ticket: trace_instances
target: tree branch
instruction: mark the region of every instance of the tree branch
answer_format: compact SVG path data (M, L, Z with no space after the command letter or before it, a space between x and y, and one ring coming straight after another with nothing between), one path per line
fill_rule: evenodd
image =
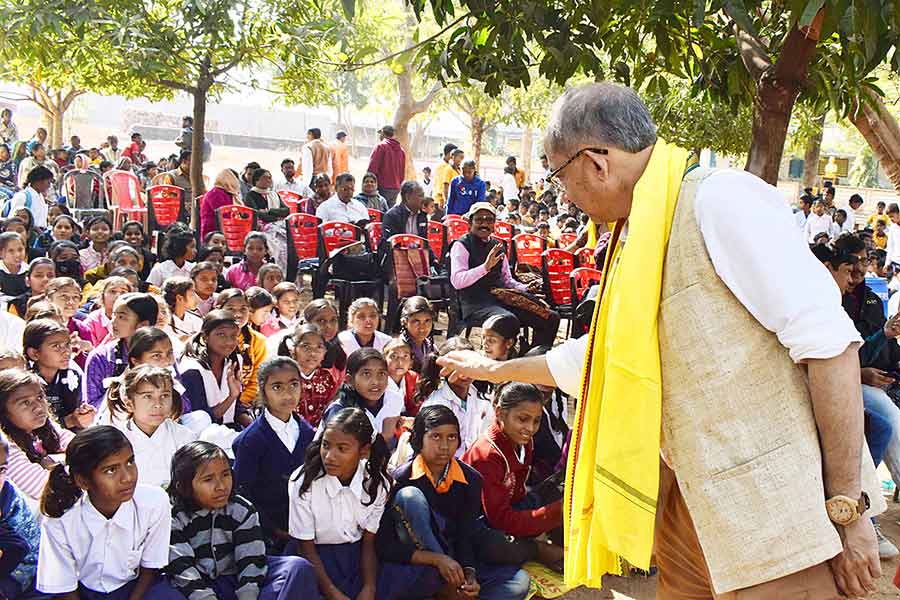
M163 86L172 89L183 91L192 94L196 92L196 88L183 83L167 79L157 79L158 83Z
M733 28L736 41L742 61L746 69L755 80L759 80L766 71L773 66L767 51L759 40L742 29L735 22Z
M424 98L413 103L412 109L415 114L425 112L429 107L443 88L443 85L439 82L435 82L432 88Z

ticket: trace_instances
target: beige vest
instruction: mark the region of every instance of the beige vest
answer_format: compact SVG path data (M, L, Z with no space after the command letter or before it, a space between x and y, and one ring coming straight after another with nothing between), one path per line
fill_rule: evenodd
M313 165L313 171L312 176L327 172L330 159L330 148L320 139L313 139L306 144L311 153Z
M792 361L785 347L751 315L716 274L695 218L694 203L700 182L713 171L697 169L686 176L679 197L665 261L660 307L659 334L663 381L662 449L668 464L673 468L702 545L716 593L723 593L776 579L828 560L842 550L840 539L825 510L820 446L804 369ZM863 451L863 483L873 502L873 515L886 509L867 446L860 440Z

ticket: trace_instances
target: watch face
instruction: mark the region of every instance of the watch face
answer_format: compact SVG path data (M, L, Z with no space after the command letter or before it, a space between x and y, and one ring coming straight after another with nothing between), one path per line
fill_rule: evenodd
M840 499L832 499L832 501L828 503L827 508L829 517L834 523L841 524L848 524L852 521L856 513L855 509L850 503Z

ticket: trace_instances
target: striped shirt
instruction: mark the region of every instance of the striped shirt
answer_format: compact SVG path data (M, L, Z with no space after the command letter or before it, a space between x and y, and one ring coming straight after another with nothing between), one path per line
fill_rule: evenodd
M34 500L39 500L49 476L49 471L36 462L31 462L25 451L16 444L13 440L9 438L9 453L7 461L7 479L15 484L25 495ZM64 452L69 443L74 437L74 432L60 428L52 419L50 421L60 438L61 452ZM64 462L64 454L54 455L57 462ZM39 440L35 439L35 447L39 449Z
M239 600L256 600L267 574L265 545L257 511L249 501L235 494L225 508L211 511L206 509L189 512L173 508L170 554L170 562L167 571L175 587L190 600L213 599L218 598L210 583L218 577L224 575L234 575L238 578L235 594Z

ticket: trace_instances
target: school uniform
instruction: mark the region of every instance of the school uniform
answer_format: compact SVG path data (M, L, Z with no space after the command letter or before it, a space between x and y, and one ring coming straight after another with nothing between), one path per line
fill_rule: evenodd
M0 595L13 600L20 596L27 597L31 600L35 598L34 583L37 567L40 530L36 517L29 506L25 497L9 480L0 487L0 557Z
M22 262L18 271L14 273L10 271L5 262L0 261L0 293L7 296L18 296L26 293L29 289L26 280L28 269L28 263Z
M234 454L234 485L239 492L251 501L259 512L259 519L270 553L279 553L283 549L284 541L274 536L274 530L287 531L289 503L287 488L290 475L303 465L307 447L314 437L314 429L301 418L296 416L284 423L267 410L263 410L263 415L246 428L232 443Z
M415 389L418 379L418 374L412 371L407 371L399 384L392 377L388 376L388 386L386 392L399 396L403 399L404 405L403 415L415 417L418 413L419 407L414 400Z
M461 400L445 380L438 389L432 393L421 407L432 405L442 405L450 408L459 421L460 429L460 446L455 455L456 458L461 458L467 449L475 442L482 431L487 429L494 420L494 411L490 402L480 397L477 390L473 385L469 386L468 395L465 400Z
M93 242L90 242L87 248L84 248L79 251L79 257L82 269L82 274L105 263L108 253L108 251L100 252L95 249Z
M96 348L88 355L85 368L86 391L85 395L87 403L99 409L106 395L106 391L112 378L120 376L128 368L129 360L127 345L124 339L115 339Z
M402 397L394 394L389 395L386 393L378 403L373 407L368 406L365 400L348 384L343 384L338 399L326 408L319 425L319 430L322 431L328 420L345 408L355 407L364 410L376 432L382 433L384 421L389 418L400 416L404 408Z
M146 280L151 284L161 289L164 281L170 277L179 276L190 278L190 273L194 263L188 261L184 262L183 266L179 267L173 260L171 259L155 264L151 270Z
M430 337L425 339L421 345L417 345L410 335L404 330L399 337L408 344L412 350L412 354L413 364L411 370L417 372L421 372L424 361L428 354L436 352L436 348L434 342Z
M45 469L37 462L32 462L24 450L11 439L8 440L9 450L7 461L7 480L15 484L17 488L31 500L39 500L49 477L49 471ZM60 440L60 446L59 453L52 455L58 462L64 462L64 453L69 443L74 437L74 433L59 426L51 417L48 421ZM48 456L47 452L36 437L33 445L41 456Z
M301 372L301 386L300 401L296 412L313 428L318 427L325 409L332 401L338 389L338 384L328 369L320 367L308 376Z
M70 367L66 369L60 369L48 383L40 374L36 365L32 365L32 371L36 373L44 384L44 390L47 401L54 417L60 424L64 424L65 418L81 406L86 401L82 381L84 375L75 362L70 360Z
M172 333L180 339L186 336L192 336L201 331L203 323L203 319L198 315L191 312L185 312L183 319L178 317L172 311L170 327Z
M350 330L346 330L339 333L337 337L347 357L353 352L361 348L362 346L356 334ZM392 337L380 331L376 330L372 342L366 347L371 347L377 350L381 351L386 344L393 339Z
M188 428L167 419L149 436L138 427L131 418L120 429L130 441L134 450L135 460L138 470L139 482L146 485L165 487L169 484L171 475L171 462L176 451L183 446L197 439L197 435Z
M196 358L186 357L180 360L179 366L183 385L191 400L193 410L202 410L208 413L213 423L222 424L233 424L238 416L249 411L238 398L221 418L216 418L212 409L226 400L229 394L227 374L233 363L230 359L226 359L222 374L221 380L217 381L211 369L204 367Z
M256 401L258 394L258 370L260 366L267 358L266 338L258 332L248 326L241 329L239 343L239 351L242 357L241 374L242 391L239 400L245 407L249 407Z
M289 516L289 534L299 541L314 541L320 558L330 579L339 590L350 598L356 598L363 585L361 567L362 538L365 532L377 534L388 496L389 482L383 480L374 499L370 497L364 487L367 461L361 460L349 485L345 487L338 478L324 473L312 482L308 490L301 496L297 493L302 482L299 469L290 477L289 490L290 505Z
M141 568L161 569L168 564L169 544L171 520L168 497L162 489L138 485L131 500L123 503L109 520L94 507L86 493L60 517L43 519L37 575L37 589L43 593L60 594L77 591L83 600L104 598L123 600L128 598ZM177 600L183 597L164 581L159 581L147 592L146 599Z
M535 537L561 526L562 522L562 501L558 500L547 505L533 508L516 507L526 499L526 482L530 473L534 450L534 441L519 449L502 431L498 423L494 422L486 434L480 437L465 453L462 459L481 474L483 481L482 496L485 515L490 526L514 536L525 537Z
M235 494L224 508L212 510L202 509L190 512L173 508L172 513L171 540L167 573L176 589L188 600L241 600L248 599L271 600L289 600L297 598L317 598L314 568L307 560L296 556L267 557L258 514L252 503Z
M411 564L413 554L419 549L453 557L461 566L474 568L481 587L479 598L486 600L523 600L529 591L530 577L515 564L492 564L482 560L483 549L489 537L498 535L484 526L481 508L481 477L475 469L455 459L448 464L445 472L438 477L431 473L421 454L393 471L394 487L376 539L376 546L381 564L380 592L391 598L424 598L437 595L445 584L436 568Z

